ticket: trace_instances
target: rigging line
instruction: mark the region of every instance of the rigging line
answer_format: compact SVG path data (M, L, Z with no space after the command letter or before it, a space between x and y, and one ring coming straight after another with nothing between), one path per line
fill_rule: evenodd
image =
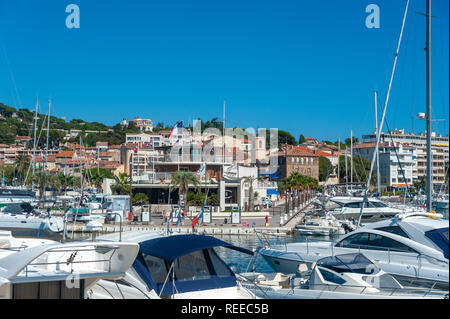
M415 51L413 51L412 75L412 87L411 85L412 92L411 96L412 100L411 105L411 130L414 134L414 119L413 117L415 114L414 110L416 109L416 92L415 88L416 78L416 55L417 55ZM417 48L417 37L415 36L417 33L417 22L413 20L412 22L413 26L413 48ZM416 19L418 18L414 16Z
M435 55L439 57L434 61L438 64L436 68L437 72L438 84L439 88L440 96L442 100L442 108L444 119L443 124L444 130L445 132L447 122L447 118L446 111L449 108L444 106L446 106L446 101L443 94L442 83L442 75L441 71L442 71L439 65L443 67L444 66L443 57L444 56L443 49L443 38L442 34L443 30L443 24L444 23L440 23L439 41L435 41L439 43L439 49L441 50L435 50L439 53ZM442 3L440 2L439 1L440 5L441 12L443 12L442 7ZM441 21L442 22L442 18Z
M403 83L404 83L403 79L405 74L405 70L407 65L409 40L411 31L410 32L411 28L407 28L406 37L405 41L406 41L403 51L404 53L403 59L399 61L399 67L398 65L399 73L399 81L395 91L395 98L396 102L392 104L394 105L392 106L396 105L397 107L393 107L394 111L394 116L393 121L394 127L396 126L398 114L398 106L399 106L402 93ZM391 100L394 100L394 96L393 99Z
M39 132L38 138L37 138L35 147L37 148L37 146L38 146L41 135L43 128L44 124L45 126L45 120L46 122L47 115L46 115L43 120L41 128ZM28 177L29 171L32 166L35 165L35 163L32 164L34 165L30 165L28 168L27 175L26 173L25 183ZM38 115L39 117L39 114Z
M396 51L393 64L387 93L382 114L382 116L378 131L376 145L379 145L380 138L386 114L387 107L389 100L391 88L395 73L396 65L400 49L401 42L405 24L409 4L409 0L407 0L400 33L399 37ZM367 200L367 194L370 184L370 182L375 162L376 156L376 152L373 152L373 155L368 180L364 193L364 199L362 203L358 220L357 227L359 228L363 212L364 207Z
M396 146L395 145L391 131L389 127L387 119L386 120L386 126L390 137L392 142L394 151L401 171L402 176L404 181L410 198L412 198L412 196L409 186L408 188L408 183L402 166L398 155ZM381 101L378 102L381 103ZM412 179L411 182L412 184ZM405 195L406 197L406 192Z
M20 108L22 104L21 101L17 88L15 81L15 80L7 55L5 47L2 44L2 47L5 59L10 75L11 80L14 88L17 99L19 103L19 105Z

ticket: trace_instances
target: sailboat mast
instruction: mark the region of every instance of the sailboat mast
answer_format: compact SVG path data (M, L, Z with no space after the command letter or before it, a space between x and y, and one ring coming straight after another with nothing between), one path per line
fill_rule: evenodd
M44 170L47 171L48 153L49 135L49 130L50 116L51 98L50 96L49 99L48 113L47 122L47 132L46 141L45 158L45 165Z
M345 176L346 190L346 194L348 194L348 167L347 160L348 162L347 157L347 147L346 145L345 152L345 174L346 172Z
M34 177L35 171L35 162L36 156L35 158L36 148L36 144L37 126L37 115L39 102L38 98L37 98L35 114L34 119L34 134L33 151L32 170L32 174Z
M351 182L350 187L352 192L353 190L353 158L353 133L351 129L351 143L350 166L351 167L350 172L350 180Z
M337 184L340 184L340 138L338 138L338 149L337 156L338 160L337 161Z
M432 149L432 130L431 126L432 116L431 91L431 0L427 0L426 3L426 71L426 129L427 163L426 174L427 178L426 193L426 207L427 211L431 211L432 209L433 174L432 165L433 164Z
M375 148L377 160L377 189L379 196L381 196L380 189L381 189L380 184L380 176L379 157L379 145L377 144L376 143ZM374 91L374 96L375 102L374 107L375 105L375 123L376 137L377 142L378 140L378 125L377 106L377 91Z
M387 107L389 101L391 89L396 67L398 57L402 38L406 19L407 14L409 5L409 0L407 0L401 28L394 60L387 92L386 97L384 104L382 115L378 130L376 145L379 145L380 141L381 131L383 126L386 113ZM367 194L370 184L375 162L376 154L374 151L372 159L371 165L364 193L364 198L360 210L359 219L358 217L357 227L361 226L360 225L361 219L367 198Z

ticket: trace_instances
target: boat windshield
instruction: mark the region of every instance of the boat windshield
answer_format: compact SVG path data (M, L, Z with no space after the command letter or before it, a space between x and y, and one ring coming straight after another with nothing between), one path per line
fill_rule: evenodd
M340 273L349 272L363 274L373 274L377 273L381 270L367 258L363 254L357 253L350 254L346 254L326 257L321 259L317 261L317 265L334 271Z
M96 196L92 198L91 201L93 203L102 203L103 201L103 197L99 196Z
M449 227L444 227L446 228L442 228L429 231L425 233L426 237L427 237L443 251L444 255L444 257L448 259L449 257Z

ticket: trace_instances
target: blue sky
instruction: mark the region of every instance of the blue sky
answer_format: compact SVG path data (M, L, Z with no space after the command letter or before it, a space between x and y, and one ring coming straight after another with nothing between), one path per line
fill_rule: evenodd
M348 137L351 128L358 137L373 130L373 90L379 90L383 100L386 93L406 0L352 0L348 1L254 0L166 0L162 1L72 0L10 1L0 0L0 102L13 106L33 108L38 94L41 101L41 111L45 112L48 95L52 96L54 114L69 120L75 118L112 124L138 116L170 124L180 120L222 118L222 101L227 100L227 126L278 128L289 131L298 139L299 134L332 140ZM390 128L403 128L420 132L426 123L410 119L419 112L425 112L425 18L414 11L425 12L425 0L411 0L409 12L387 115ZM443 134L448 134L448 89L449 83L448 0L433 0L433 14L440 17L433 20L433 116L446 121L434 122L434 130ZM373 2L380 7L381 23L379 30L365 27L366 6ZM64 9L72 2L80 7L80 29L68 29L65 25L67 14Z

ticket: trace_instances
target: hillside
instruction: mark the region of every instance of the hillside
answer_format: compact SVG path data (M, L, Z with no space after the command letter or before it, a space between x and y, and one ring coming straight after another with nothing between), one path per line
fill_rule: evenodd
M63 119L54 116L50 116L50 129L49 138L51 147L57 147L64 140L65 132L62 130L82 130L83 144L90 146L94 146L97 141L106 141L112 144L120 144L124 142L126 133L134 133L140 131L132 126L124 127L119 124L112 127L98 122L89 122L79 119L73 119L68 122ZM34 112L26 108L16 109L0 102L0 144L14 144L16 136L28 136L33 137L33 122ZM46 114L38 113L37 128L37 136L41 135L37 145L41 147L45 144L47 122L43 123L46 118ZM84 131L101 131L106 133L87 133ZM68 140L70 141L79 142L79 137ZM40 133L42 128L44 128L44 132Z

